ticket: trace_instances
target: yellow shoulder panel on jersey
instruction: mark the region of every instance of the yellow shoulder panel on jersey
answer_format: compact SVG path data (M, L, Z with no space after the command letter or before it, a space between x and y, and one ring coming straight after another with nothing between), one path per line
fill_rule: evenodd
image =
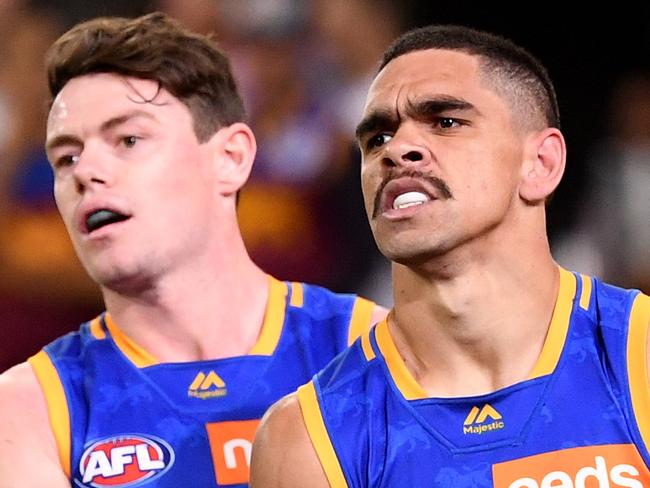
M330 485L331 488L347 488L348 486L341 467L326 429L319 405L313 381L310 382L298 388L297 394L301 409L302 414L308 433Z
M650 385L648 373L648 329L650 325L650 297L640 293L635 298L630 315L627 345L627 368L630 386L630 392L634 414L645 445L650 448Z
M106 313L105 316L105 320L106 326L112 338L117 346L137 367L141 368L154 365L160 362L122 332L113 320L110 314Z
M564 346L570 322L573 303L577 288L576 277L571 272L559 267L560 275L560 282L558 296L555 305L549 329L539 358L528 379L532 379L550 374L554 371Z
M302 283L296 282L292 282L291 287L291 291L290 306L299 308L303 306L304 302L304 292L303 288Z
M371 331L369 330L364 333L361 337L361 344L364 355L367 361L370 361L376 357L374 350L370 341L370 335Z
M288 287L285 283L269 276L269 296L264 321L257 343L254 345L249 354L254 355L264 355L269 356L273 354L280 338L285 317L286 305L286 299L288 292Z
M426 398L427 394L417 382L406 366L389 332L387 317L376 326L376 339L379 349L384 357L391 376L397 387L407 400L412 400Z
M101 315L91 321L89 328L92 335L97 339L106 339L106 334L102 327L101 322Z
M372 314L375 306L375 303L361 297L356 297L351 316L348 332L348 346L352 344L356 339L367 331L368 331L371 325Z
M63 387L57 372L50 358L43 349L35 355L29 358L28 361L36 375L45 397L48 409L48 415L50 423L56 442L59 456L63 471L70 478L71 474L70 463L71 436L70 429L70 420L68 406Z
M581 309L588 310L590 302L592 289L592 281L591 277L581 274L582 289L581 293L580 302Z

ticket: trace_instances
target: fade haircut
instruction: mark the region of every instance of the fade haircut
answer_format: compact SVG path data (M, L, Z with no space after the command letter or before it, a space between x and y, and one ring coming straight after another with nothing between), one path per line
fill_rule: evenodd
M534 123L543 123L550 127L560 128L560 117L555 89L546 69L533 55L508 39L486 32L458 25L431 25L408 31L393 42L385 52L378 71L382 70L392 60L402 55L418 50L437 49L460 51L480 58L479 63L483 79L487 81L494 90L509 101L513 108L519 123L527 127Z
M220 128L245 119L244 106L233 77L229 60L220 50L212 39L189 31L163 13L158 12L135 18L101 17L77 25L64 34L51 46L46 55L46 65L52 102L69 80L80 76L97 73L111 73L158 82L158 91L165 89L188 107L193 119L194 132L200 142L205 142ZM156 95L150 99L143 99L143 102L154 102Z

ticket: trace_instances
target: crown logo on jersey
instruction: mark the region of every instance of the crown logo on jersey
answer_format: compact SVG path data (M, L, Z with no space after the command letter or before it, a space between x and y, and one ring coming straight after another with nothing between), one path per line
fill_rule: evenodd
M194 379L188 389L188 396L201 399L205 399L225 396L227 392L226 384L221 377L211 370L207 375L203 372L199 372Z
M503 429L505 426L502 416L496 409L489 404L486 404L481 408L474 405L465 420L463 426L463 434L482 434L491 431Z

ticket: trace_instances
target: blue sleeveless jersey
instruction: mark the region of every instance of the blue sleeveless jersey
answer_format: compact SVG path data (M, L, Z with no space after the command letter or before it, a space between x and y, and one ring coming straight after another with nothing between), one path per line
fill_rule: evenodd
M304 383L369 327L374 303L352 295L335 294L319 287L270 279L270 294L264 323L257 343L249 355L222 359L179 363L159 363L126 337L107 313L82 325L79 331L56 340L30 359L46 397L50 418L64 469L76 487L189 487L247 487L251 445L259 420L269 406Z
M307 430L332 487L551 488L571 488L650 487L650 456L646 446L650 445L650 401L646 355L647 333L650 316L650 298L636 291L622 290L593 279L561 270L560 290L547 338L540 357L529 379L490 394L458 398L429 398L407 369L391 337L385 319L297 391Z

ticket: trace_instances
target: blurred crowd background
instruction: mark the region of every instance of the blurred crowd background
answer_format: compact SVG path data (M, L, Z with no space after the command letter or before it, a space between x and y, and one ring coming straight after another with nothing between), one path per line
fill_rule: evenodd
M100 295L79 264L52 200L52 175L43 151L47 95L42 56L51 42L74 23L99 15L133 16L156 10L165 11L195 31L213 34L231 58L260 148L253 174L240 199L240 222L252 256L267 271L283 279L311 281L339 291L358 291L390 307L390 268L375 248L362 205L359 178L359 157L352 137L381 51L405 29L434 22L459 23L502 33L525 46L546 64L556 84L569 151L567 174L549 207L549 231L556 258L566 267L650 293L650 2L605 4L569 14L559 2L508 8L487 3L365 0L0 0L0 372L37 351L41 346L103 310Z

